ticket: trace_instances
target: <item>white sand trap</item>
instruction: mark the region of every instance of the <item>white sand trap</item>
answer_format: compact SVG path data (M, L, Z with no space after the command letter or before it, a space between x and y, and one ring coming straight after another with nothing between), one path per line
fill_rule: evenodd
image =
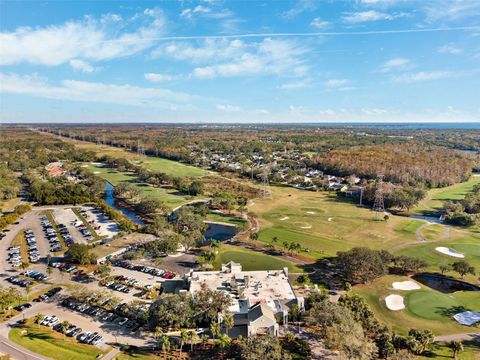
M436 247L435 250L443 254L457 258L463 258L465 257L464 254L459 253L449 248L445 247Z
M397 295L391 294L393 295L388 295L385 299L386 305L390 310L395 311L401 310L405 308L404 302L403 301L403 297L399 295Z
M412 281L404 281L402 282L393 282L392 284L393 288L399 290L403 290L407 291L420 289L421 288L416 282Z
M88 168L88 164L85 164L80 167L84 168Z
M312 211L307 211L306 214L313 215L316 213Z
M100 174L100 172L99 171L95 171L94 174Z
M104 166L104 164L99 162L91 162L91 165L98 166Z
M470 326L478 322L480 322L480 312L465 311L465 312L458 313L453 316L454 319L461 324L465 325Z
M301 227L301 229L310 229L313 227L311 226L305 226Z
M280 221L284 221L289 219L289 217L287 216L284 217L279 219Z
M330 222L334 219L330 217L330 218L327 219L328 222Z

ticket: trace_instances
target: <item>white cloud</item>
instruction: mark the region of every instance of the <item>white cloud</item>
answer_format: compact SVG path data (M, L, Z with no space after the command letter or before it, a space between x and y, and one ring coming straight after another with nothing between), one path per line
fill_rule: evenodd
M221 111L228 112L238 112L242 111L242 109L241 107L227 104L218 104L217 106L216 104L216 109Z
M396 70L405 70L410 68L413 66L410 60L405 58L392 58L384 63L380 68L380 71L386 73L386 72L390 72Z
M310 81L306 80L301 80L303 81L292 82L286 83L279 86L279 89L286 90L296 89L303 88L310 86Z
M327 21L325 21L318 17L316 18L314 18L310 24L313 27L317 29L324 29L326 28L331 24Z
M333 88L343 86L348 84L349 82L349 80L345 79L332 79L325 81L324 85L327 87Z
M166 82L176 80L180 78L182 76L176 75L165 74L157 73L145 73L144 75L145 79L146 79L152 82Z
M394 77L395 82L410 83L421 82L441 79L450 77L454 74L448 71L435 71L425 72L421 71L416 73L409 74L405 74Z
M369 11L354 12L345 14L342 18L344 22L353 24L373 21L386 20L392 20L403 17L408 15L405 13L401 13L391 14L377 11L373 10L367 10Z
M308 50L294 41L267 38L259 42L252 42L246 43L237 39L231 41L223 39L218 40L210 39L201 42L198 47L188 43L170 43L154 52L153 56L170 56L179 60L186 60L196 64L204 64L204 66L197 66L193 72L193 76L200 78L229 77L273 74L286 77L303 76L307 73L308 67L302 57Z
M213 11L209 8L201 5L197 5L196 7L192 8L188 8L183 10L180 14L181 17L192 18L193 15L196 14L207 14L212 12Z
M437 0L435 1L426 1L423 9L426 15L427 21L431 22L440 21L455 21L470 18L477 18L480 14L480 1L474 0Z
M463 51L463 49L457 47L452 43L450 43L440 47L438 50L439 53L442 53L456 55L461 54Z
M294 2L295 6L288 10L283 13L282 15L285 19L290 20L305 12L310 12L316 10L317 6L317 5L314 0L297 0Z
M63 24L36 28L23 27L11 32L0 32L0 41L2 45L2 52L0 60L0 65L9 65L24 62L41 65L54 66L66 63L71 60L96 61L106 60L133 55L150 47L155 43L155 38L162 34L165 26L165 22L162 12L157 9L148 9L138 17L144 25L140 26L135 32L122 32L122 24L115 22L107 24L90 16L85 17L82 21L69 21Z
M36 76L22 76L15 74L0 74L0 92L5 93L18 94L51 99L88 102L126 105L137 106L151 106L171 109L177 103L184 104L189 101L201 98L187 94L176 92L166 89L140 87L127 84L120 85L97 82L90 82L71 80L63 80L58 84L52 85L47 79Z
M95 71L95 68L86 62L82 60L77 59L73 59L69 61L69 65L75 70L80 71L86 73L91 73Z

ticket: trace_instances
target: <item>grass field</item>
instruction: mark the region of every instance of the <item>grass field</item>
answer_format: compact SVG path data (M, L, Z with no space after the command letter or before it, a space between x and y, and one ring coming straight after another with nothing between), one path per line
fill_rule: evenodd
M23 347L31 351L56 360L91 360L104 353L95 346L80 344L73 339L66 337L48 328L36 324L32 324L22 328L13 328L8 335L10 340Z
M245 220L237 217L221 214L214 212L209 212L206 217L206 220L214 222L221 222L230 224L238 226L239 228L243 228L247 223Z
M467 230L457 229L452 229L448 238L442 241L419 244L414 244L394 252L395 254L399 254L419 257L428 262L429 266L426 270L439 272L439 265L443 264L452 263L459 260L453 257L439 253L435 249L436 247L441 246L452 248L452 249L465 255L465 260L475 267L478 273L480 270L480 234L471 232ZM475 283L480 283L478 276L468 275L465 279L470 282ZM451 272L447 274L457 277L459 277L459 275L455 273Z
M21 229L15 236L11 243L11 246L19 246L20 248L20 255L22 259L22 262L27 264L29 263L29 259L28 254L27 245L25 237L25 232L24 234L25 229Z
M280 258L244 248L242 247L222 244L220 248L219 252L213 265L215 269L220 269L221 263L228 263L229 261L233 261L242 264L243 270L247 271L264 270L280 270L287 266L290 272L303 272L302 268L289 261Z
M19 198L12 198L14 199L4 200L0 201L0 212L5 212L13 210L18 204L19 203L21 199Z
M469 181L461 183L456 184L448 187L429 190L427 196L411 213L422 215L428 215L436 212L442 209L443 205L443 202L451 200L458 200L463 199L466 194L472 191L474 186L480 184L480 176L472 176Z
M364 297L368 302L379 320L387 325L396 332L404 334L411 328L426 328L430 329L437 335L472 332L472 328L458 324L451 317L456 312L455 307L462 307L474 311L480 311L480 296L478 292L457 292L450 294L445 294L431 289L422 285L420 290L408 291L402 291L393 289L391 284L395 281L404 281L410 279L406 277L388 275L376 280L371 284L355 286L353 291ZM404 301L406 309L398 311L392 311L387 308L383 299L390 294L398 294L404 296Z
M457 355L457 360L478 360L480 357L480 342L464 341L463 343L464 347L464 351ZM452 358L452 351L448 348L448 344L444 343L436 343L431 346L431 354L423 356L419 356L418 359L443 359Z
M253 212L259 220L260 226L259 240L267 243L272 242L273 236L278 238L277 244L281 244L283 241L299 243L311 251L302 255L315 258L335 255L337 251L347 250L356 246L366 246L377 249L388 249L395 245L415 241L416 237L415 232L425 222L418 220L392 215L388 221L378 221L374 220L370 210L366 208L361 208L350 202L345 202L337 199L334 193L328 192L312 192L299 190L287 187L271 187L272 193L272 200L255 200L254 204L249 206L249 210Z
M178 193L177 189L156 188L147 184L137 181L136 177L132 174L124 172L120 172L114 169L102 166L92 164L88 164L88 168L98 176L106 180L115 186L122 182L127 182L132 184L139 188L145 196L154 197L164 202L168 206L172 208L183 204L195 199L193 196L187 196Z
M205 171L203 169L188 165L179 162L161 158L149 156L138 156L137 154L118 148L105 145L99 145L91 143L83 142L66 138L62 138L64 141L72 143L78 148L93 151L100 155L105 155L115 157L121 157L126 158L135 163L140 164L146 168L151 170L158 171L171 175L185 177L197 177L205 175Z

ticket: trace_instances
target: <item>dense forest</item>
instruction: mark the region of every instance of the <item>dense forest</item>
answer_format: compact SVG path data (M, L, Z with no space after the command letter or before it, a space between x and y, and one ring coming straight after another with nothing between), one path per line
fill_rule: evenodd
M480 224L480 185L476 185L472 191L466 195L464 199L454 202L447 202L445 205L446 214L445 217L445 221L452 224L456 225L467 226L478 224Z
M20 189L20 184L18 179L14 172L7 167L4 163L0 163L0 200L6 200L11 199L16 197Z
M356 147L345 149L336 149L318 155L311 160L311 165L316 167L328 173L345 176L352 174L363 177L375 178L377 174L383 174L386 180L396 183L413 185L423 184L429 187L441 187L468 180L472 173L473 160L455 151L446 148L420 145L412 143L407 146L403 144L396 144Z

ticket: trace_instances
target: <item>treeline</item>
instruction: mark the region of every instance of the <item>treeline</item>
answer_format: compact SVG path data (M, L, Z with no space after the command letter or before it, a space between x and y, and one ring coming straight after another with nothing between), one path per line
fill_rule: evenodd
M8 168L6 164L0 162L0 200L6 200L11 199L16 197L21 187L18 179L14 172Z
M408 185L400 185L387 182L382 185L382 191L384 198L384 204L386 209L396 209L408 211L419 203L427 194L426 190L421 188ZM373 205L375 197L375 193L377 186L375 182L369 182L365 188L363 196L363 203L367 205Z
M47 176L43 178L32 172L26 172L22 177L28 186L28 193L31 199L41 205L53 205L80 204L88 202L95 202L104 190L103 182L92 174L80 168L72 172L76 174L78 181L72 181L64 176L52 177Z
M444 218L445 222L455 225L465 226L469 226L473 225L480 224L480 185L476 185L471 192L466 195L463 200L456 201L452 201L445 203L445 208L446 214Z
M407 184L411 186L425 185L430 188L441 187L468 180L472 173L473 160L457 152L445 148L419 145L414 143L407 144L395 144L355 147L347 149L335 149L321 154L311 159L310 165L330 174L345 176L352 174L363 177L374 178L380 173L384 175L386 180L394 183Z

